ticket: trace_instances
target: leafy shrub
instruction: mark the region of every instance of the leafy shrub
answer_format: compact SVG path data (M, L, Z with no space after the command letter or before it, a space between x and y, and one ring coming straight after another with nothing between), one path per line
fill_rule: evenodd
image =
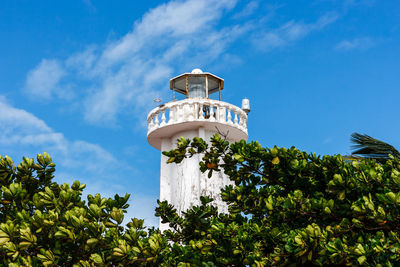
M192 208L180 215L168 202L160 202L155 214L172 228L161 233L156 229L143 227L143 220L134 218L125 227L121 226L127 206L128 196L103 199L99 194L89 195L86 202L81 197L85 185L75 181L72 186L52 182L55 165L46 153L37 156L37 161L26 158L16 167L9 157L0 157L0 266L222 266L299 266L303 265L378 266L391 266L400 261L399 221L400 203L400 161L392 157L382 165L373 160L346 161L339 155L322 157L292 148L264 148L257 142L247 143L243 141L232 144L218 136L213 136L210 146L203 140L196 138L192 140L180 139L176 149L164 153L172 165L196 154L202 154L201 171L210 173L223 170L233 182L221 191L222 197L229 207L229 214L221 214L209 203L213 200L205 196L201 197L201 205Z

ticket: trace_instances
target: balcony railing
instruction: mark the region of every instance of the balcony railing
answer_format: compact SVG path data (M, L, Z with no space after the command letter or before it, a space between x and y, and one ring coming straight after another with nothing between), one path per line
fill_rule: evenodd
M208 99L186 99L184 100L171 102L161 105L150 112L147 118L148 124L148 134L157 129L164 126L188 122L198 121L211 122L215 122L229 125L238 128L247 134L247 115L243 110L238 107L228 103L220 101Z

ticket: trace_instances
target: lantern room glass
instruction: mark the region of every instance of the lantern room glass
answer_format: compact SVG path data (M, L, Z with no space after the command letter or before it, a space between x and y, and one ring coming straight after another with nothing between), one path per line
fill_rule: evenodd
M188 84L188 88L189 98L205 98L207 97L206 92L206 77L204 76L189 76Z

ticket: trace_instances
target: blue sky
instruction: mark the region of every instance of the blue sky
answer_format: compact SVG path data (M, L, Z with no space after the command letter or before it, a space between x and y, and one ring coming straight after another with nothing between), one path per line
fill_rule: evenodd
M400 3L396 1L351 0L279 1L200 0L172 1L1 1L0 7L0 146L2 155L9 155L18 163L23 156L33 157L44 150L50 153L57 165L56 180L61 183L79 180L87 184L87 192L110 196L127 192L133 195L128 215L145 218L148 224L157 225L153 212L159 193L159 179L160 153L146 142L146 115L155 105L153 99L158 96L168 103L172 96L168 86L170 78L198 67L226 79L222 100L239 106L242 98L249 97L252 108L248 122L249 140L257 140L264 146L295 146L300 149L321 154L349 154L349 137L352 132L366 133L400 147L399 99L400 65Z

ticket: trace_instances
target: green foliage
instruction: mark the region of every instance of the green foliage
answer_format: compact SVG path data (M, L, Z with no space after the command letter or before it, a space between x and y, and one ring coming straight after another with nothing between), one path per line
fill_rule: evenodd
M216 210L208 204L210 199L202 199L203 205L189 210L180 217L168 203L161 203L156 213L175 230L164 233L170 238L180 244L181 253L180 260L197 265L211 262L217 266L237 266L250 265L261 266L336 265L355 266L359 265L372 266L391 266L400 261L400 216L400 164L398 159L392 157L383 164L378 163L374 160L345 161L341 156L319 156L302 152L295 148L264 148L257 142L247 143L243 141L232 144L218 136L213 136L210 148L203 140L179 140L177 149L163 153L178 163L185 158L201 152L203 157L200 167L203 172L224 171L234 183L222 190L222 198L229 206L229 215L218 214Z
M9 157L0 157L0 266L132 266L145 265L152 266L156 263L163 261L163 249L168 247L167 240L153 229L146 230L143 224L143 220L132 219L124 229L121 225L128 206L129 193L122 197L117 195L113 198L102 198L99 193L94 196L88 195L86 202L80 198L85 185L75 181L71 187L67 184L59 185L53 181L55 165L48 154L37 155L37 163L32 159L26 158L16 167Z
M212 198L201 196L201 204L180 214L168 202L160 202L155 214L172 228L162 233L153 228L148 229L143 226L143 220L134 218L125 227L121 225L128 206L128 194L123 197L103 198L98 194L88 196L85 202L81 197L85 185L75 181L72 186L66 184L60 185L52 181L56 165L46 153L37 156L37 161L26 158L16 167L9 157L0 157L0 266L219 266L300 266L307 265L360 266L396 266L400 259L400 161L393 157L381 164L373 160L346 161L340 156L319 156L300 151L295 148L264 148L257 142L247 143L243 141L231 144L217 135L212 138L210 145L199 138L178 140L177 148L163 153L168 156L171 164L180 163L188 157L200 154L202 158L199 168L211 176L212 172L224 171L233 182L221 191L222 199L228 204L229 214L221 214L212 204Z

